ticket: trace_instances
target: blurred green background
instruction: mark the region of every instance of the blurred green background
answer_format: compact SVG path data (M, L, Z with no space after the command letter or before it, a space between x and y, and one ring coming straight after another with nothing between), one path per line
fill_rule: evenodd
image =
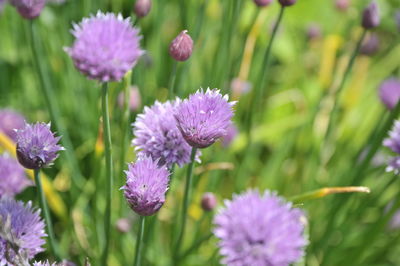
M188 248L197 240L205 238L186 259L184 265L219 265L215 237L208 238L211 228L212 213L203 213L199 203L203 192L213 191L220 201L250 187L275 190L286 198L323 187L358 185L370 187L371 194L338 194L301 204L308 214L309 222L308 231L310 243L304 261L299 265L400 265L400 231L391 229L387 225L393 213L385 214L385 208L392 200L400 197L400 182L392 173L385 173L388 151L381 148L367 165L360 164L389 114L377 97L379 84L390 76L400 77L400 48L399 27L395 19L396 8L400 8L400 0L378 1L382 18L381 25L372 31L380 40L378 50L372 55L359 55L346 86L340 95L338 119L334 126L332 140L324 141L325 131L337 88L347 63L361 33L361 13L368 1L353 0L346 11L338 11L333 0L302 0L286 10L273 47L267 81L262 88L266 93L262 103L264 107L253 127L255 150L247 151L246 114L251 105L252 93L238 93L244 86L231 85L234 79L253 84L261 70L263 57L280 6L276 0L270 6L260 9L250 0L154 0L151 11L147 17L138 20L133 17L143 36L142 47L147 51L125 82L111 85L111 123L115 166L115 182L112 220L114 225L121 218L128 218L133 227L128 233L114 230L109 265L126 265L132 263L136 236L136 217L123 200L119 188L125 180L120 168L135 158L133 148L129 146L125 161L121 161L121 147L131 145L123 139L123 111L117 105L117 95L130 83L138 86L143 105L130 115L132 123L144 105L150 105L156 100L165 101L173 62L168 53L169 44L181 30L187 29L195 42L193 54L190 60L178 66L177 86L179 96L184 97L200 88L217 88L239 101L234 119L240 133L228 148L218 144L203 151L202 162L195 171L196 188L192 196L188 232L194 232L186 240ZM71 24L99 11L121 12L125 16L130 16L134 0L70 0L60 4L49 3L35 23L40 44L40 59L54 95L53 101L71 138L74 158L79 167L72 170L64 152L53 168L44 170L67 209L66 216L54 214L55 232L67 257L81 266L87 256L95 266L103 244L102 226L104 178L103 147L100 128L100 87L95 81L89 81L76 70L63 48L72 44ZM33 64L29 41L29 21L23 20L10 5L6 5L0 17L0 106L12 108L24 114L29 122L51 120ZM146 231L144 265L170 265L171 248L170 240L175 231L176 210L182 198L184 169L177 169L167 202L158 215L149 221L155 224ZM320 27L320 35L311 39L306 35L311 24ZM34 199L34 188L29 188L18 197L25 200ZM80 172L85 181L76 187L70 180ZM48 257L45 252L38 257ZM129 130L129 141L133 133Z

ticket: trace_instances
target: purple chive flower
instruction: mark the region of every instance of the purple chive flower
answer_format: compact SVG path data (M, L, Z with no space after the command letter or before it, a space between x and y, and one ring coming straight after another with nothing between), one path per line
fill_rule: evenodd
M400 80L394 78L390 78L386 80L380 85L379 92L379 96L381 100L389 110L392 110L396 105L400 98Z
M385 170L387 171L385 172L394 172L395 174L399 174L400 172L400 156L395 157L391 158Z
M348 8L350 4L350 1L348 0L336 0L335 2L335 6L339 11L343 12L347 11Z
M188 60L192 53L193 49L193 41L191 37L187 34L188 30L184 30L172 41L169 48L169 52L172 58L173 57L175 60L180 61L184 61Z
M233 141L236 137L238 133L238 131L237 127L233 124L231 124L227 129L227 133L222 139L222 143L223 147L228 147Z
M360 53L366 55L372 55L376 53L379 49L379 43L380 45L379 37L375 34L370 34L367 38L363 43L360 50Z
M174 163L181 167L190 162L191 148L187 143L183 137L177 126L177 123L174 117L174 113L177 107L180 103L180 99L178 98L174 101L168 101L164 103L156 102L153 106L144 108L144 113L139 115L133 125L133 133L135 137L132 142L132 146L136 146L136 150L140 150L147 156L151 156L154 160L158 160L159 165L166 165L169 169ZM198 153L197 160L199 160L200 153Z
M389 138L386 138L383 143L384 146L389 148L394 152L398 154L400 154L400 120L396 121L392 129L389 133Z
M319 25L315 23L311 24L310 24L307 29L307 39L309 40L313 40L317 39L321 37L321 29Z
M11 0L10 2L17 10L21 16L27 19L33 19L39 16L46 3L46 0Z
M133 112L138 110L141 104L141 97L140 92L137 86L131 86L129 96L130 97L129 102L129 110ZM123 91L119 93L117 101L118 101L118 106L122 109L124 105L124 99L125 101L124 93Z
M10 109L1 109L0 112L0 132L2 132L14 141L16 141L16 134L15 129L20 129L24 127L25 125L25 118L20 114Z
M293 5L298 1L296 0L279 0L280 4L285 7L285 6L289 6Z
M303 250L307 243L303 234L305 225L305 217L302 211L293 207L282 198L273 193L266 191L262 195L257 191L250 190L241 195L234 196L233 200L229 200L225 201L225 207L215 216L214 221L215 227L214 234L219 240L220 254L224 257L220 263L233 266L250 265L267 265L274 266L289 265L300 260L304 254Z
M204 211L211 211L215 208L217 204L217 200L214 194L215 193L208 192L203 194L201 201L201 206Z
M30 201L26 205L22 202L9 198L4 198L0 200L0 214L1 222L3 226L9 221L10 223L10 228L2 228L6 230L5 235L0 236L0 265L6 265L2 263L7 262L7 258L13 259L15 257L15 253L9 246L8 242L12 241L14 245L18 245L19 253L25 253L30 260L33 257L44 250L42 246L46 243L43 238L47 236L45 232L45 225L40 216L40 209L33 209Z
M150 11L152 4L151 0L136 0L136 2L134 6L134 11L137 17L143 17L147 16Z
M235 99L239 99L240 97L241 96L246 94L251 91L252 85L249 81L246 81L239 78L234 78L231 82L231 90L232 98Z
M65 149L60 145L58 143L61 137L55 137L54 133L50 129L50 124L40 123L39 122L35 124L26 124L24 128L17 131L17 148L16 146L17 156L18 160L23 167L30 169L37 169L48 166L52 165L54 161L58 156L58 152Z
M377 27L380 23L380 17L378 7L376 2L374 1L372 1L364 10L362 16L362 25L365 29L369 29Z
M272 0L253 0L256 5L260 7L269 6L267 5L271 4Z
M125 171L127 178L126 185L122 187L126 200L133 211L142 216L149 216L154 214L161 208L165 201L165 194L168 189L169 179L169 172L165 166L160 167L157 161L153 161L150 157L142 156L135 163L129 164L129 170Z
M140 48L139 42L141 38L138 29L132 27L129 18L123 19L121 14L117 15L110 13L103 14L99 11L96 16L92 16L89 18L84 18L80 24L75 24L72 33L76 39L72 47L66 49L67 53L72 57L75 66L78 70L89 78L103 82L114 81L120 81L123 77L136 63L143 52Z
M228 102L228 95L222 96L218 89L211 90L207 89L207 91L200 90L189 96L189 98L184 100L177 108L174 115L176 119L178 127L184 138L192 147L201 148L205 148L213 144L217 140L227 135L227 130L231 124L231 120L233 116L233 107L236 102Z
M24 190L26 187L31 185L32 183L26 176L24 170L18 162L17 160L9 156L9 155L5 153L0 155L0 198L4 197L2 196L12 197Z

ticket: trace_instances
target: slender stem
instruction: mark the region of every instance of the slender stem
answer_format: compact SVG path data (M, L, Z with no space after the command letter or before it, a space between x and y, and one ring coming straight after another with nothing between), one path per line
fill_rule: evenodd
M172 60L174 61L173 63L172 70L169 82L169 92L168 97L169 99L173 99L174 97L175 82L177 73L177 66L178 62L176 60Z
M335 93L334 98L334 104L329 118L327 130L325 136L325 140L327 141L331 137L332 129L334 123L336 118L336 114L338 111L338 105L341 93L345 85L349 75L353 67L356 58L358 54L364 39L366 35L367 31L365 28L364 30L358 41L355 49L345 70L343 77L339 86Z
M41 63L42 58L39 58L39 45L38 34L35 30L34 20L32 20L29 27L30 39L34 66L37 70L40 84L40 92L43 96L50 115L50 117L56 128L59 133L63 136L61 140L62 144L66 149L65 155L70 168L72 172L71 176L74 185L72 189L80 188L84 186L84 180L81 173L76 159L73 153L74 149L67 130L65 128L62 122L61 116L58 107L57 98L54 96L50 82L49 77L45 72Z
M108 104L108 84L103 82L102 89L102 108L103 128L105 151L106 175L106 206L104 220L105 245L102 257L102 264L107 266L107 261L109 250L110 241L111 221L111 199L113 183L112 155L110 126Z
M140 264L141 258L141 254L143 241L142 241L144 233L145 223L145 216L140 216L140 220L139 229L136 242L136 249L135 253L134 266L138 266L142 264Z
M182 243L184 236L186 224L187 216L187 212L189 204L190 192L192 181L192 175L195 158L196 153L198 149L193 147L191 153L191 160L189 165L188 166L187 171L186 182L183 201L181 220L181 226L179 236L175 246L175 250L174 259L178 259L179 251L182 245Z
M40 174L40 170L35 168L34 172L34 176L35 182L38 192L39 200L41 208L42 209L46 224L47 232L49 239L49 244L51 252L59 261L60 257L60 256L58 251L51 220L50 212L49 211L41 181Z
M250 134L254 118L253 117L257 112L260 108L262 102L263 94L263 89L265 86L269 72L269 65L272 47L284 14L285 8L284 6L281 6L277 21L274 26L271 37L264 55L262 66L258 79L254 87L254 95L252 107L248 115L248 124L247 131L249 138L249 142L251 138Z

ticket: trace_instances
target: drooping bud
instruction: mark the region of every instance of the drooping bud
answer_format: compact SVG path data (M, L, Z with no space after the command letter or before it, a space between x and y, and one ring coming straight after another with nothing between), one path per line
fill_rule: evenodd
M285 7L286 6L290 6L294 5L297 1L298 0L279 0L280 4Z
M27 19L33 19L39 16L46 3L46 0L11 0L11 4L15 7L21 16Z
M217 203L217 202L216 198L214 194L210 192L208 192L204 194L201 200L201 206L204 211L211 211L216 207Z
M375 1L373 1L364 9L362 19L362 26L366 29L370 29L376 27L380 24L380 17L378 9L378 7Z
M134 11L137 17L143 17L147 16L151 9L152 4L151 0L137 0L134 6Z
M187 34L188 30L184 30L173 40L169 48L169 52L170 54L175 60L180 61L186 61L191 56L193 49L193 41L191 37Z
M273 1L271 0L254 0L254 2L257 6L262 7L267 6Z
M348 10L350 4L349 0L336 0L335 2L335 6L339 11L343 12L347 11L347 8Z

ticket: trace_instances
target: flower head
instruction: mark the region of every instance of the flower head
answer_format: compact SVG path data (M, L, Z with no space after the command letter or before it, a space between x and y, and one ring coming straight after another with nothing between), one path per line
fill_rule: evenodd
M184 30L172 41L169 48L169 52L172 58L173 57L175 60L180 61L186 61L191 56L193 49L193 41L191 37L187 34L188 30Z
M98 12L96 16L92 16L84 19L80 24L75 24L72 33L76 39L72 47L66 49L67 53L72 57L75 66L78 70L89 78L104 82L121 80L126 73L134 66L139 58L143 53L139 45L140 38L138 29L132 27L129 18L123 19L122 15L117 15L110 13L105 14Z
M25 121L24 117L20 114L10 109L1 109L0 112L0 131L2 132L14 141L16 140L16 134L15 129L20 129L24 127L25 125Z
M369 29L377 27L380 23L380 17L378 7L376 2L374 1L373 1L364 9L362 17L362 25L365 29Z
M285 7L288 6L294 5L297 1L298 0L279 0L280 4Z
M393 78L392 78L385 80L380 86L379 91L379 95L381 100L386 106L389 110L393 109L396 105L398 102L400 98L400 80Z
M17 161L17 160L11 157L6 153L0 155L0 198L4 196L12 197L24 190L28 186L32 184L28 178L26 177L24 169L21 166Z
M214 233L219 240L220 253L223 257L222 262L223 264L235 266L246 265L267 265L274 266L289 265L296 262L302 258L307 241L303 235L305 224L305 218L302 211L292 207L291 203L286 203L284 199L268 191L261 195L258 191L251 190L241 195L234 196L233 200L225 202L225 207L218 213L214 219L215 228Z
M46 3L46 0L11 0L10 3L14 6L15 6L17 10L20 14L23 17L27 19L33 19L39 16Z
M227 147L233 142L236 137L238 133L238 130L236 126L232 123L227 129L227 133L222 139L222 143L223 147Z
M142 151L145 155L150 156L155 160L158 160L159 165L165 165L170 168L174 163L181 167L190 162L191 148L182 136L177 126L177 123L173 115L177 106L181 103L179 97L175 101L168 101L164 103L156 102L153 106L144 108L144 113L139 115L133 125L133 133L135 137L132 142L132 145L136 146L136 150Z
M380 42L378 35L374 34L370 34L366 40L363 43L360 50L360 53L366 55L372 55L376 53L379 50Z
M45 249L41 248L45 243L44 237L46 237L45 229L45 225L40 216L40 210L33 209L30 201L26 205L22 202L9 198L4 198L0 200L0 217L3 229L6 232L2 232L0 239L0 265L4 265L8 258L14 259L16 253L10 248L8 243L13 242L12 244L18 247L19 253L25 253L29 259L33 258L36 254L41 252Z
M53 164L54 160L58 157L58 152L65 149L60 145L58 143L61 137L55 137L54 133L50 129L50 124L47 124L39 122L35 124L25 124L25 127L23 129L17 130L17 148L16 146L18 160L23 167L30 169L37 169L49 166Z
M129 92L129 110L133 112L138 110L141 104L141 97L140 92L137 86L131 86ZM121 109L123 108L125 99L124 93L122 90L118 96L117 100L118 104L118 105Z
M136 0L134 7L134 11L137 17L143 17L147 16L147 15L150 11L152 4L151 0Z
M389 148L394 152L398 154L400 154L400 121L395 121L395 123L392 129L389 133L389 138L386 138L383 143L384 146Z
M125 171L127 178L126 184L123 188L125 197L130 207L138 214L144 216L149 216L154 214L161 208L165 201L165 194L168 189L169 177L169 173L166 167L160 167L157 161L153 161L150 157L142 156L135 163L129 164L129 170Z
M190 95L189 98L184 100L177 108L174 115L178 126L184 138L192 147L201 148L205 148L211 145L220 138L227 135L227 131L232 122L231 119L233 116L233 107L236 102L228 102L228 95L222 96L218 90L208 90L204 93L203 90L198 91L194 94Z
M254 2L257 6L262 7L266 6L270 4L271 4L272 0L254 0Z
M347 11L348 8L350 4L350 1L348 0L335 0L335 6L339 11L343 12Z
M206 193L204 193L201 200L201 206L204 211L211 211L215 208L217 204L217 200L214 194L215 193L208 192Z

